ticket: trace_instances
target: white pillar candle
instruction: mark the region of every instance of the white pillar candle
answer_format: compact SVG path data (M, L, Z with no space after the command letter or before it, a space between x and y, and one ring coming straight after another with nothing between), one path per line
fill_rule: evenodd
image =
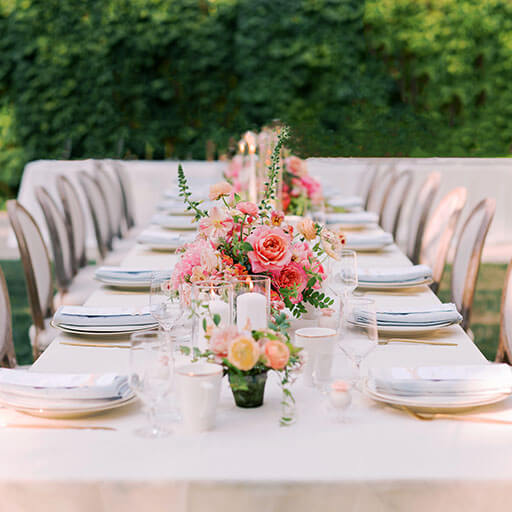
M237 328L242 330L247 329L255 330L267 328L267 304L266 297L262 294L255 292L249 292L239 295L237 298Z
M219 315L220 319L219 327L220 326L224 327L227 326L231 323L229 305L225 302L220 299L214 299L209 302L209 308L210 314L213 320L214 315Z

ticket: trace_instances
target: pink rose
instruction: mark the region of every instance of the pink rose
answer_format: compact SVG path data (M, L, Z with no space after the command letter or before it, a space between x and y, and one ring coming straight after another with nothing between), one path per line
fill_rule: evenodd
M280 272L275 272L272 279L274 286L279 289L285 288L292 289L296 292L294 296L290 297L290 301L295 304L302 301L302 292L306 287L308 279L306 272L297 262L291 262L284 267Z
M270 271L278 271L290 262L291 258L291 253L290 249L291 237L278 227L262 226L255 229L245 240L252 246L253 250L248 252L248 257L251 263L252 271L256 273Z
M315 201L320 200L322 196L321 184L316 180L310 176L306 175L301 178L301 182L302 186L306 189L309 198Z
M254 217L258 215L258 207L255 203L247 201L248 202L239 202L236 206L236 207L241 213L252 216Z
M294 156L291 156L285 159L285 163L288 171L291 173L302 177L307 174L307 169L306 165L304 161L298 157Z
M264 353L263 357L266 365L275 370L280 370L284 369L287 364L289 360L290 353L289 349L287 345L281 341L277 340L268 340L264 346Z
M209 348L216 356L221 357L227 357L229 348L231 341L235 339L239 334L235 326L229 326L229 327L214 329L209 341Z

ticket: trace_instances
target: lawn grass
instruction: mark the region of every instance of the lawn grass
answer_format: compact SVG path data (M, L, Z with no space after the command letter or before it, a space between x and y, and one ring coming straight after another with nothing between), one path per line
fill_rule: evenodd
M480 271L474 305L471 327L475 335L476 344L489 360L494 360L499 338L499 314L501 298L501 292L506 272L506 264L482 264ZM12 260L2 260L0 264L6 277L11 302L14 340L18 364L31 364L32 358L28 330L31 323L31 319L23 271L20 261ZM450 280L450 267L448 267L442 280L439 297L445 302L450 300L449 284Z

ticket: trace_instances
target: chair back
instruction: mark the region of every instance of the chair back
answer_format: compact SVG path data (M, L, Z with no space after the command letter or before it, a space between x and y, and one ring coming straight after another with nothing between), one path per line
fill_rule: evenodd
M29 212L16 200L8 200L7 205L7 210L10 223L17 240L25 276L30 307L34 326L39 330L45 330L44 319L53 315L53 287L54 283L49 255L40 230L37 224Z
M68 289L73 279L73 254L66 221L64 216L53 199L44 187L38 186L35 190L35 194L44 216L49 234L50 244L52 249L55 273L58 288L61 293L65 293Z
M427 222L422 240L420 254L419 263L428 265L432 269L433 277L432 290L437 293L444 271L447 256L461 212L466 202L467 192L464 187L458 187L447 194L441 201L430 217Z
M12 334L12 322L10 301L6 282L4 274L0 267L0 325L2 326L0 330L0 366L9 368L13 368L17 365L16 361L15 352Z
M396 169L394 168L387 169L381 172L377 172L375 177L370 187L368 194L366 206L366 210L380 214L382 205L389 190L390 186L396 175Z
M357 193L364 201L364 206L366 210L368 200L372 186L375 181L377 173L377 166L372 166L366 170L363 176L358 185Z
M452 300L463 317L462 327L466 330L469 328L470 318L484 243L491 223L495 213L496 203L495 199L487 198L478 203L465 221L458 240L452 269L451 286Z
M407 255L413 264L417 264L419 260L422 240L428 216L441 182L441 174L438 172L432 172L426 179L420 188L414 201L414 205L410 213L409 225L407 243Z
M73 274L76 275L79 269L87 264L86 247L86 229L85 216L78 193L75 187L67 177L61 175L57 177L57 189L62 203L67 224L68 230L73 256Z
M500 316L500 332L499 343L495 361L498 362L505 362L511 365L512 361L512 259L508 266L504 286L502 293Z
M105 198L97 181L85 171L79 172L79 179L85 194L93 222L98 247L98 251L102 259L106 258L107 253L112 247L112 243L111 226Z
M382 228L386 231L392 233L394 238L396 239L398 228L404 203L412 186L413 178L411 170L407 170L399 173L390 184L389 191L384 198L382 205L380 216L380 223Z
M121 190L117 178L115 178L106 170L102 166L100 162L96 162L96 177L106 198L108 199L106 203L109 215L110 227L112 235L121 238L122 234L123 208Z
M135 205L130 180L124 167L118 162L113 162L112 166L115 172L119 182L122 194L123 206L123 210L127 228L130 229L135 226Z

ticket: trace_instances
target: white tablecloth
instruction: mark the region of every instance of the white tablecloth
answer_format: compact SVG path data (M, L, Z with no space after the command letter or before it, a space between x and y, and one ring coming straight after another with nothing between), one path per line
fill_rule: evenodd
M5 510L98 511L167 510L180 511L261 511L298 512L314 510L341 511L415 511L492 510L507 499L512 481L512 428L505 426L442 421L423 422L391 408L362 399L354 404L352 421L342 425L331 423L324 413L319 393L296 383L294 391L298 404L298 421L293 427L279 428L280 392L274 378L268 380L264 407L254 410L235 409L229 388L224 381L216 430L194 436L178 431L167 439L147 440L135 437L132 430L145 421L138 404L106 414L77 421L81 424L114 426L118 431L25 430L1 429L0 488L2 503L10 506ZM482 354L458 326L440 332L436 338L457 342L458 346L387 345L378 347L368 359L368 365L470 364L484 361ZM128 370L129 351L125 349L86 348L61 345L69 337L61 334L33 366L39 371L95 372ZM87 306L147 304L148 294L99 289L87 300ZM389 305L437 304L438 300L426 286L411 295L372 293L378 303ZM136 246L124 260L123 265L169 268L176 256L150 252ZM381 254L360 254L359 262L361 266L407 264L406 258L393 246ZM0 408L0 421L36 423L43 421ZM511 401L478 412L512 420ZM349 368L340 352L336 360L340 368Z

